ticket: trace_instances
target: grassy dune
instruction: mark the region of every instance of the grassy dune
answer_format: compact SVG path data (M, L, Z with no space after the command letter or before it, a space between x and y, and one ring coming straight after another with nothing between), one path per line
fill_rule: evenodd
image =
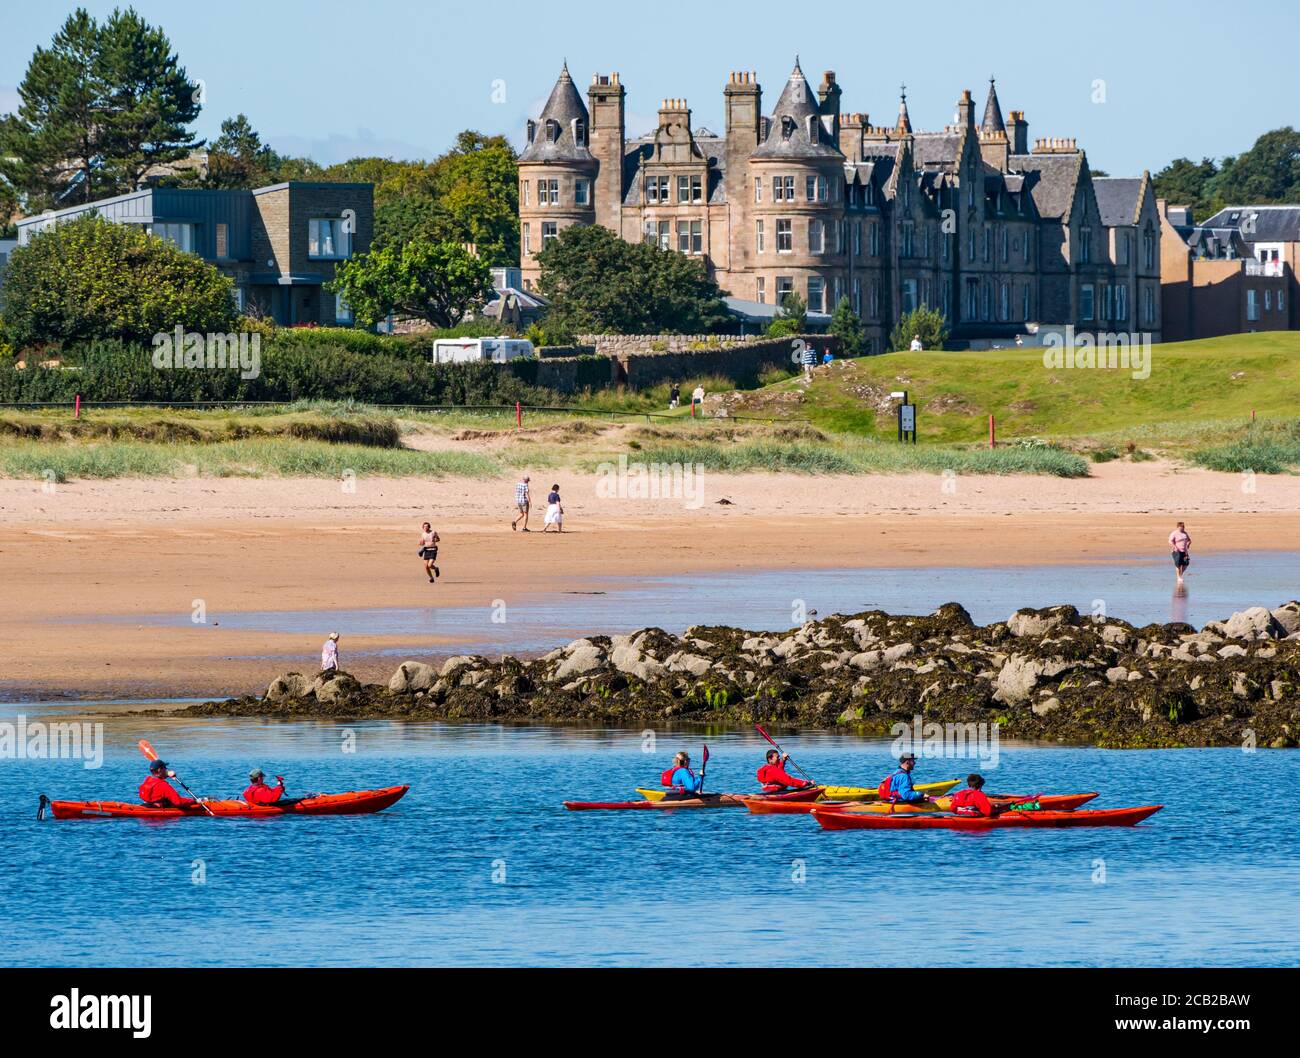
M1262 419L1294 419L1300 412L1300 332L1276 332L1152 346L1149 378L1140 379L1123 370L1045 368L1042 349L1017 348L974 352L894 353L847 362L829 371L819 371L802 404L801 413L826 430L888 438L896 427L887 393L905 388L920 408L919 431L922 442L977 443L987 437L987 416L995 414L1000 437L1114 438L1148 432L1153 423L1163 427L1215 423L1221 432L1234 423L1245 427L1253 410ZM772 389L795 388L797 382L785 382ZM763 403L763 390L751 402Z

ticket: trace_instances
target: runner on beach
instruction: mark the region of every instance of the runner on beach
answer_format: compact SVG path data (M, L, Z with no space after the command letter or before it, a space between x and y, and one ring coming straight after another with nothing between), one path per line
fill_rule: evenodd
M1172 549L1172 556L1175 567L1177 579L1181 581L1184 573L1190 562L1190 549L1191 539L1185 528L1184 522L1179 521L1175 530L1170 534L1169 543Z
M426 572L430 583L434 583L440 572L436 564L438 553L439 534L431 529L431 523L425 522L422 526L422 533L420 541L419 557L423 559Z
M558 484L554 484L547 500L548 505L543 528L544 533L554 524L558 532L563 532L563 509Z
M515 487L515 504L518 512L511 524L513 530L518 528L517 524L522 517L523 523L522 531L529 532L528 521L530 506L530 478L525 474Z

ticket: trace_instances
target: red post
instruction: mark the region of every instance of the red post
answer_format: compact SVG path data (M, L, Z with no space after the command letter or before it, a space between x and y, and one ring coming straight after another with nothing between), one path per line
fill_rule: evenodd
M996 447L995 430L995 419L993 414L990 414L988 422L989 428L989 448L992 449Z
M522 407L521 402L517 401L516 406L517 428L521 428L522 424Z
M80 394L75 395L74 410L74 419L79 419L81 402Z
M1256 413L1255 409L1252 409L1251 414L1251 419L1252 425L1256 420Z
M692 396L691 405L691 416L693 420L696 416L696 402Z

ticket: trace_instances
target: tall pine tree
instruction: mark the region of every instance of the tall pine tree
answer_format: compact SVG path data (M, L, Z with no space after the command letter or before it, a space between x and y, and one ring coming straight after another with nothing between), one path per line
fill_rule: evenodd
M0 124L0 172L22 196L27 213L81 203L138 188L150 167L183 158L203 141L192 139L186 127L196 119L201 108L199 87L189 80L163 31L147 24L133 9L115 10L102 25L83 9L77 9L56 33L49 48L37 47L18 90L21 103L16 115Z

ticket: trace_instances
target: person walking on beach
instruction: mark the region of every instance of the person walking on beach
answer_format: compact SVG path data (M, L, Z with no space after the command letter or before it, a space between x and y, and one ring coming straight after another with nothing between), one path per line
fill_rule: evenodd
M438 545L440 538L437 532L432 530L431 523L425 522L422 526L419 555L423 560L429 582L433 584L441 573L436 564L438 553Z
M517 524L521 518L523 522L522 531L529 532L528 521L530 506L530 478L525 474L515 487L515 505L518 513L511 524L513 530L519 528Z
M241 795L244 802L250 805L271 804L279 800L285 794L285 782L283 776L277 776L277 786L272 787L265 782L264 772L259 768L255 768L249 774L250 784Z
M1186 531L1184 522L1179 521L1175 530L1170 534L1169 543L1172 549L1172 556L1175 567L1177 580L1181 581L1190 561L1190 548L1191 540L1190 536Z
M553 524L558 532L563 532L563 509L558 484L554 484L547 498L548 505L543 528L544 534Z
M333 671L338 672L340 665L340 660L338 648L339 633L332 631L323 646L321 657L321 673Z

